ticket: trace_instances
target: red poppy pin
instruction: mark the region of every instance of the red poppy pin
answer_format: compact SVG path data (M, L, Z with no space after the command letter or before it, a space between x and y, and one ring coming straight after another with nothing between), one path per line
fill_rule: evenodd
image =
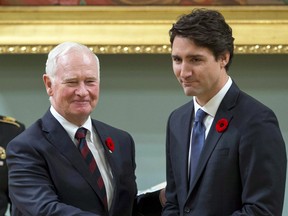
M105 141L106 145L108 148L110 153L112 153L114 151L115 147L114 143L111 137L108 137Z
M216 124L216 128L217 132L221 133L225 131L227 129L228 125L228 120L224 118L223 118L219 120L218 121Z

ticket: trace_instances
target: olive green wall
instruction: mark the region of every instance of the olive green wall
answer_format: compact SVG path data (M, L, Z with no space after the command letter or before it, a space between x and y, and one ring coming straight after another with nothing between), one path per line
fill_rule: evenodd
M101 97L93 117L120 128L127 130L134 138L136 144L137 174L138 187L141 191L165 180L165 136L166 122L170 112L190 99L185 96L180 86L174 77L171 67L170 55L99 55L101 66ZM29 126L49 108L49 102L41 79L45 68L46 55L0 55L0 114L13 116ZM287 146L288 143L288 123L287 119L288 103L288 55L235 55L230 72L231 77L237 82L238 86L274 110L279 120L280 126ZM283 215L288 215L288 201L286 202ZM288 200L288 190L286 190L286 200Z

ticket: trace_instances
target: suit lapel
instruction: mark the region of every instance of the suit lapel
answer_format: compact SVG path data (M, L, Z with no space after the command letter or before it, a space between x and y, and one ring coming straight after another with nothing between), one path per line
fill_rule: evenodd
M196 170L195 176L189 191L188 195L190 196L190 195L195 187L196 184L205 168L206 165L209 159L220 139L223 134L216 131L216 125L219 120L223 118L228 120L229 123L233 117L232 111L231 111L235 105L239 94L239 89L233 81L233 83L229 90L226 94L221 103L217 111L209 132L205 141L205 142L200 158L199 157L198 167Z
M181 181L179 183L183 188L182 192L183 192L185 197L187 196L188 184L188 167L189 149L190 145L191 127L192 115L194 107L193 102L194 101L190 101L185 107L181 112L180 110L180 116L177 115L176 120L170 121L175 123L172 124L174 125L170 125L170 135L171 139L176 139L169 142L175 143L178 145L173 145L173 149L170 149L172 155L174 151L178 153L175 156L175 160L176 160L174 164L178 166L176 168L177 172L176 175L179 175L180 178L177 178ZM181 155L181 157L178 156Z
M92 120L93 125L101 143L103 145L105 156L110 167L113 177L113 187L114 185L113 192L113 198L109 212L114 212L114 209L117 208L117 202L119 198L120 197L115 195L119 193L118 191L120 187L117 185L124 180L119 179L120 174L118 172L116 164L118 160L117 149L117 143L115 143L115 150L112 154L109 150L109 149L106 144L106 140L108 137L112 137L113 140L113 134L109 134L106 127L103 127L103 125L98 123L98 121L96 120Z
M73 142L70 138L65 130L58 121L52 115L49 110L42 119L43 124L42 129L46 135L46 137L49 141L61 154L65 156L76 169L80 169L81 173L84 171L81 169L82 165L81 156L79 152Z
M92 123L94 128L101 143L100 143L103 147L104 148L105 158L106 158L108 163L111 168L113 176L115 176L114 173L115 172L114 165L114 161L112 157L113 155L109 150L106 144L106 140L109 136L110 135L106 133L108 132L99 124L98 124L96 120L92 120Z
M109 149L106 144L106 139L112 135L107 133L107 129L105 128L95 120L92 120L92 123L95 130L99 139L101 145L103 146L104 150L105 157L110 168L112 173L113 178L110 180L114 181L112 182L113 188L113 198L110 209L110 212L113 212L113 210L115 207L115 194L116 194L118 189L117 182L119 182L117 179L119 175L117 173L116 164L115 166L115 161L114 156L115 158L115 153L111 153L109 150Z
M100 191L97 185L97 180L95 176L91 174L87 168L87 165L83 159L79 151L65 130L62 126L53 116L49 110L43 117L42 120L43 124L42 129L46 136L48 140L71 164L81 175L84 178L99 197L101 200Z

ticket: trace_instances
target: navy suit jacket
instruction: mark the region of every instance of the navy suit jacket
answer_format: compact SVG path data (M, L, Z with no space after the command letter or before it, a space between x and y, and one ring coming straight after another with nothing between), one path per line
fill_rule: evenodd
M266 215L281 216L282 212L285 187L287 158L284 141L281 134L275 114L268 108L243 92L233 83L231 87L220 104L209 132L205 141L193 182L188 191L188 179L187 174L191 127L194 109L194 105L192 101L175 110L170 116L167 127L167 141L166 145L167 163L167 180L166 195L167 201L163 212L163 216L174 215L216 216L239 215L243 216ZM216 127L217 122L223 118L229 121L228 126L224 132L217 132Z
M135 160L135 151L134 142L131 136L125 132L98 121L92 120L93 126L105 150L105 155L112 171L114 182L114 196L109 214L105 209L103 204L100 198L95 176L90 174L87 166L80 153L65 130L49 111L45 115L19 136L8 144L7 153L7 162L9 170L9 181L10 197L13 204L12 215L33 215L38 216L42 215L71 216L75 215L80 216L97 215L122 216L127 216L132 215L134 200L136 198L137 190L135 172L136 165ZM115 149L111 154L105 143L106 137L111 137L115 144Z

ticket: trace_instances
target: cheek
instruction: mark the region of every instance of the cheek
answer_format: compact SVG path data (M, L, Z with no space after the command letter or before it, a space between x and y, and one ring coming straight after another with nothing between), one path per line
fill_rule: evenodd
M58 88L55 92L55 88L54 90L54 94L53 95L56 99L57 100L61 102L61 101L63 102L67 100L68 100L73 97L74 93L74 90L69 88Z
M96 108L94 107L98 104L99 98L99 86L98 88L94 88L90 91L90 95L91 103L92 108Z
M91 97L95 98L93 99L98 99L99 95L99 91L100 91L99 85L94 87L89 90L90 92Z

